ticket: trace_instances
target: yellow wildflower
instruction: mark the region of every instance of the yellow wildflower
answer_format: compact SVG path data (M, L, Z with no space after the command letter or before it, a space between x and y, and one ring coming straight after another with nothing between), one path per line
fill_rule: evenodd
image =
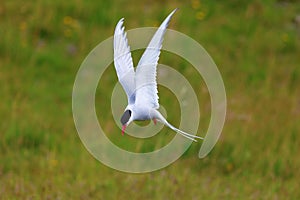
M69 16L65 16L63 20L63 22L65 25L69 25L73 24L73 18Z
M205 15L206 14L202 11L200 11L196 13L196 19L200 20L204 19Z
M288 43L289 37L287 33L286 33L285 32L282 36L282 41L286 43L287 41Z
M191 3L192 8L196 10L196 9L200 8L201 5L199 0L192 0Z
M19 27L21 31L25 31L27 28L27 23L25 22L21 22L20 25L20 27Z

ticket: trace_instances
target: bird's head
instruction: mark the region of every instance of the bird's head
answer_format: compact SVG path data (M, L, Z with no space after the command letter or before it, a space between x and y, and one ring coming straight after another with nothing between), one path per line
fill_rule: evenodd
M125 130L127 126L128 126L131 121L133 121L132 118L132 111L130 109L126 109L122 116L120 122L121 120L122 126L122 135L124 135Z

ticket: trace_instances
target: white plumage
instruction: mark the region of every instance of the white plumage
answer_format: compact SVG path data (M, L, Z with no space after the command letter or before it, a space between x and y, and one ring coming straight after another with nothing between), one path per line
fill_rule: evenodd
M157 109L159 108L157 84L156 79L156 70L162 45L164 34L171 18L177 9L174 9L163 22L154 35L142 56L138 64L135 73L134 69L130 49L123 26L124 18L119 21L115 29L114 38L114 63L118 78L127 95L128 100L128 104L122 117L121 122L123 126L122 133L124 133L126 127L131 122L135 120L147 120L152 119L156 124L156 119L185 137L195 141L195 138L204 139L200 137L186 133L174 127L161 115Z

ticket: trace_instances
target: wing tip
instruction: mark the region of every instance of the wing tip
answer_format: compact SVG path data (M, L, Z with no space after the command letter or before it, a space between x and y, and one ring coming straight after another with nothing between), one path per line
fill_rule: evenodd
M118 22L115 29L115 33L119 33L122 32L123 22L124 24L124 18L121 18Z
M180 9L178 8L176 8L170 13L173 14L178 10Z
M175 8L168 16L167 18L171 18L176 11L180 9L179 8Z
M124 21L124 17L122 17L118 22L118 24L125 22Z
M162 29L168 28L166 27L168 26L170 21L171 21L171 19L174 14L179 8L175 8L165 19L162 23L159 28Z

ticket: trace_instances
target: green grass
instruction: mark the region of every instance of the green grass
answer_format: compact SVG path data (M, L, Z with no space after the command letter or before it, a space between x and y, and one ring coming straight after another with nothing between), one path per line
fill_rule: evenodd
M300 160L299 156L300 108L300 26L293 21L300 12L300 4L296 1L244 1L228 0L221 2L191 0L193 1L69 1L63 2L55 0L22 1L13 0L0 2L0 92L1 96L0 111L0 199L128 199L211 199L299 199ZM180 31L192 37L204 46L216 62L223 77L228 99L228 109L226 122L221 138L209 156L201 160L197 156L201 144L193 144L181 158L170 166L152 173L136 175L119 172L105 166L93 158L84 147L79 139L73 122L71 101L73 84L78 69L85 56L101 41L112 35L116 22L124 16L126 29L147 26L158 26L167 14L176 7L180 8L171 21L170 28ZM113 85L117 80L112 66L105 73L106 77L97 91L97 101L108 103L96 105L97 111L101 109L106 113L98 117L105 129L111 133L111 140L123 147L135 151L149 151L161 147L173 137L173 132L163 129L165 133L146 141L129 140L125 137L120 138L120 131L111 119L109 95ZM160 62L171 66L183 73L190 81L198 96L202 117L198 133L204 133L209 123L210 107L209 95L202 80L188 64L168 53L163 51ZM161 86L161 102L168 112L171 122L179 123L179 119L175 117L177 102L168 90ZM135 62L139 53L134 54Z

